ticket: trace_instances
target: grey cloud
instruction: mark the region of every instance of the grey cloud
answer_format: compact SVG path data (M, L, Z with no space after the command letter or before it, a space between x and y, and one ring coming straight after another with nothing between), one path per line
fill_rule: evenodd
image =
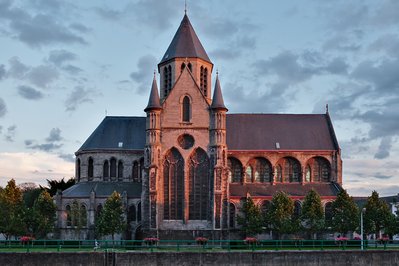
M39 65L41 66L34 67L29 71L28 76L27 76L30 82L39 87L45 88L46 87L55 80L58 79L59 75L58 71L54 68L50 66L44 65Z
M69 65L62 66L61 69L67 72L71 75L76 75L84 71L80 68L73 65L67 64Z
M0 118L5 116L6 112L7 114L7 109L5 101L1 98L0 99Z
M236 22L229 20L224 20L219 18L215 18L215 19L210 20L209 19L207 23L204 23L203 29L205 34L212 38L219 38L229 36L231 36L237 33L239 29L238 30L237 22Z
M209 53L212 58L228 60L231 60L236 58L242 55L242 51L248 50L250 49L254 49L256 45L256 39L252 37L246 36L239 36L234 40L230 42L227 43L229 43L227 47L223 48L219 48L214 50Z
M38 100L43 98L44 97L43 93L31 87L22 85L20 86L18 86L18 94L22 97L26 99L33 100Z
M58 157L65 160L65 161L70 162L75 162L75 156L72 154L59 154Z
M34 140L27 139L29 140L25 140L24 143L26 146L29 146L33 144L34 142Z
M62 146L62 144L46 143L43 144L27 145L27 148L35 150L39 150L47 152L50 152L61 148Z
M92 102L91 96L92 98L93 96L93 91L88 89L87 90L82 87L78 86L70 93L65 102L66 111L72 111L76 110L78 106L84 103Z
M221 49L216 49L210 52L209 54L212 58L219 59L231 60L235 58L238 58L236 57L242 54L239 52L234 51L230 49L226 49L220 48Z
M77 55L73 53L66 50L60 49L62 50L52 50L47 60L58 66L62 66L65 62L73 61L73 60L77 59Z
M46 139L47 142L55 142L60 141L64 138L61 137L61 130L58 128L52 128L50 132L48 137Z
M386 180L384 179L389 179L393 177L394 176L389 175L385 175L381 173L375 173L373 176L378 179L382 179Z
M0 81L6 77L6 71L5 66L6 65L2 64L0 66Z
M41 12L32 16L22 8L18 7L14 7L11 1L3 1L0 5L0 19L5 20L10 29L13 32L12 37L16 38L30 46L35 47L40 47L44 45L56 43L76 43L85 44L86 42L84 38L76 34L68 27L62 24L62 20L57 20L57 16L52 16Z
M2 134L3 125L2 127L0 124L0 134Z
M399 55L397 51L399 51L399 37L396 35L391 34L387 34L382 36L381 36L369 46L369 51L382 51L386 52L388 56L395 57L399 57Z
M399 6L399 2L394 0L388 0L384 1L379 1L380 5L371 17L370 21L376 25L377 26L385 26L394 25L398 23L399 23L399 18L398 14Z
M344 59L340 58L334 58L324 69L329 73L334 74L343 75L347 74L349 66Z
M108 8L102 7L98 7L100 8L96 8L95 11L101 18L113 21L121 19L123 15L123 12L121 11L115 10Z
M374 158L379 159L383 159L388 158L390 154L390 150L392 146L392 137L386 137L382 138L377 152L374 156Z
M157 61L155 57L151 55L146 55L139 58L137 65L137 71L133 72L130 74L130 78L135 82L139 84L139 86L136 92L141 94L147 92L151 85L150 80L151 82L152 68L153 70L156 66L156 61Z
M69 26L73 29L82 33L87 33L91 31L91 29L80 23L74 23L70 24L71 25Z
M30 67L26 66L25 64L21 63L18 57L13 57L9 59L9 61L10 67L7 73L10 76L16 79L23 79L28 71L30 70Z
M14 142L14 138L16 133L17 126L15 125L13 125L7 128L7 132L5 134L5 140L9 142Z

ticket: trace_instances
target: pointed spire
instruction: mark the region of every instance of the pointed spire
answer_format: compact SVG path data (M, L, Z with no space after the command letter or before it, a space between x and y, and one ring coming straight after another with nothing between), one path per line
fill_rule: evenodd
M162 107L160 103L160 99L157 86L156 75L154 70L154 76L152 86L148 103L147 107L143 110L146 112L149 111L153 109L162 109Z
M226 111L229 110L225 107L223 98L220 84L218 76L218 71L217 73L215 85L215 86L212 103L211 106L212 109L225 109Z
M174 58L186 58L184 57L193 58L200 58L206 61L211 63L211 62L207 54L194 30L186 13L185 14L178 29L160 63L161 64L165 62Z

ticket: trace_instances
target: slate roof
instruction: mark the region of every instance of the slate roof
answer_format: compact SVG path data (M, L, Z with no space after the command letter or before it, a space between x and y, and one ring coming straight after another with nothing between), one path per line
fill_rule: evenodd
M189 57L200 58L206 61L211 63L211 62L207 54L194 30L187 15L185 14L177 31L161 61L159 64L163 63L174 58L184 58Z
M342 188L341 186L335 183L310 183L306 184L294 183L277 183L273 185L269 183L265 184L253 183L249 184L231 183L229 185L230 192L230 196L235 197L246 197L247 193L249 193L251 197L271 197L279 191L283 191L292 197L304 197L312 188L317 192L324 197L336 196Z
M124 182L105 182L95 181L93 182L80 182L67 189L62 192L62 197L65 198L72 197L70 198L89 197L92 190L96 193L96 197L108 197L115 191L121 194L126 191L128 198L141 198L142 183Z
M149 100L147 106L144 111L146 112L147 111L153 109L161 109L162 107L160 103L160 101L157 84L156 79L154 74L154 76L152 86L151 88Z
M339 149L331 123L328 114L228 114L226 121L227 145L229 150L278 150L275 144L279 142L280 150L337 150Z
M223 98L220 84L218 76L216 78L214 93L212 102L211 107L213 109L223 109L227 110L227 108L225 107Z
M145 142L145 129L146 117L125 117L107 116L84 143L78 151L97 150L109 149L112 150L144 150ZM119 147L119 142L123 143L122 147Z

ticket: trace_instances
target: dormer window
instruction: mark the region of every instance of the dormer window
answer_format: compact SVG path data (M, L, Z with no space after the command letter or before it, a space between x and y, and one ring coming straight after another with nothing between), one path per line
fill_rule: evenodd
M182 121L185 122L190 122L191 116L191 107L190 98L187 96L186 95L183 99L182 106Z

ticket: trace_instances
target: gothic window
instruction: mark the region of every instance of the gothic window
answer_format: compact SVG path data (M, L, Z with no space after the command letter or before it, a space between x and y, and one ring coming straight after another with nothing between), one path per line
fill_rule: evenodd
M80 221L79 222L81 226L86 227L87 225L87 213L86 206L82 204L81 205L79 211L79 217Z
M107 181L109 176L109 165L108 160L106 160L103 165L103 175L104 181Z
M66 213L67 217L66 222L67 222L67 226L72 226L72 218L71 211L71 207L70 205L66 205Z
M253 173L252 168L251 166L247 166L245 173L245 182L248 183L252 183L253 181Z
M130 222L136 222L136 208L134 204L130 206L128 210L127 221L128 224L130 224Z
M192 64L190 63L188 63L188 67L190 71L191 73L192 71Z
M231 157L232 158L228 158L229 177L230 181L231 182L235 183L237 182L241 182L242 174L242 165L240 161L236 159Z
M300 164L296 159L289 157L285 158L284 159L284 169L283 176L284 182L300 182L301 180L301 168Z
M184 190L184 161L181 155L177 149L173 148L165 155L164 166L164 220L183 220L183 212Z
M189 162L189 220L207 220L209 211L210 193L210 166L209 159L205 151L201 149L197 149L190 157Z
M140 222L141 220L141 202L139 202L137 206L137 221Z
M170 64L169 66L164 66L164 90L165 98L168 95L171 89L172 85L172 72Z
M191 105L190 100L188 96L186 96L183 98L182 109L182 121L185 122L190 122L191 114Z
M144 166L144 158L142 157L139 162L139 182L142 182L142 178Z
M277 165L275 168L275 182L282 182L282 169L281 165Z
M182 63L181 67L181 71L182 73L185 67L186 67L185 63Z
M309 163L311 170L312 183L313 182L329 182L330 180L330 175L331 169L329 161L327 159L320 157L315 157L310 159L308 163Z
M232 203L230 203L229 206L229 227L231 228L235 228L236 212L236 208L234 204Z
M267 215L268 211L269 211L271 202L267 200L265 200L261 203L260 208L261 212L263 215L263 216Z
M329 223L332 222L333 217L332 208L332 202L327 202L325 205L325 220L327 224L331 224Z
M120 161L118 163L118 180L120 180L120 182L123 178L123 172L124 168L123 163L124 162Z
M132 174L133 182L138 182L139 180L139 168L138 163L139 162L135 161L134 160L132 170Z
M115 158L111 158L110 163L110 177L116 177L117 175L116 159Z
M305 182L311 182L311 169L309 165L306 166L305 175Z
M77 174L77 181L80 182L81 174L81 163L80 159L77 159L77 166L76 170Z
M208 71L206 67L201 66L200 71L200 88L205 96L207 96L207 87Z
M251 169L251 177L249 178L250 182L262 182L260 183L267 182L271 182L272 170L271 164L265 159L263 158L256 158L251 160L250 159L249 166ZM248 171L248 166L247 169L247 175L249 174Z
M299 218L301 214L301 203L299 201L295 201L294 206L294 214L293 214L295 218Z
M94 166L93 159L90 157L88 161L88 176L89 180L92 180L93 176L94 168L93 170Z

